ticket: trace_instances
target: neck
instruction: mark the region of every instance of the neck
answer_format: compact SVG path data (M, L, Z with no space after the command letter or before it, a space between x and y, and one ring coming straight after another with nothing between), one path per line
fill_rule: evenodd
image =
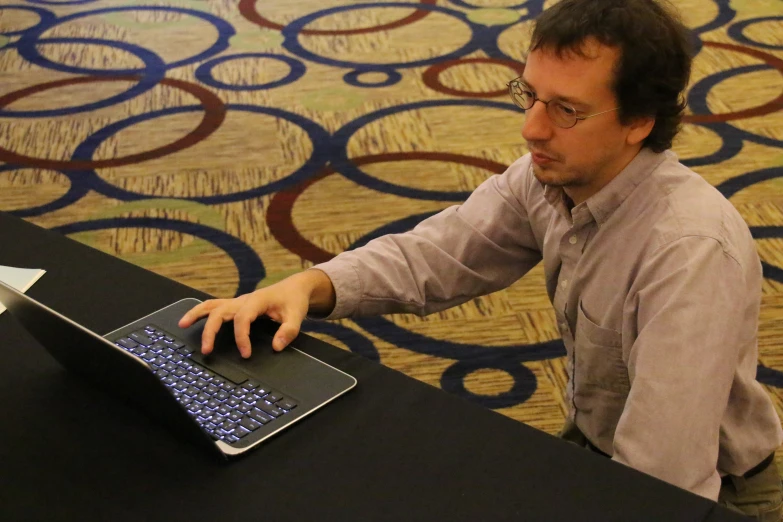
M573 202L574 206L578 205L585 201L598 192L622 172L638 154L641 150L641 144L626 151L609 164L605 165L597 175L593 177L591 181L587 183L578 185L564 186L563 190Z

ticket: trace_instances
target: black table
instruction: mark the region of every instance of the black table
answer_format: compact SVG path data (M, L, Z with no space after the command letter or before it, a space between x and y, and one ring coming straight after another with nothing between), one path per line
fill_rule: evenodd
M712 502L615 463L491 411L465 401L385 367L303 334L297 343L305 351L355 376L360 383L353 391L234 462L223 465L196 447L178 440L145 415L64 371L6 312L0 318L0 520L77 521L206 520L475 521L506 520L577 521L658 521L743 520ZM48 272L27 293L96 332L105 333L180 298L205 294L0 212L0 265L44 268Z

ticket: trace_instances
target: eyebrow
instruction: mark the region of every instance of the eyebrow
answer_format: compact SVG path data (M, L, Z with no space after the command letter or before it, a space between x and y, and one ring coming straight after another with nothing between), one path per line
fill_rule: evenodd
M577 99L565 96L555 96L554 99L566 102L573 105L582 107L587 108L591 106L591 104ZM535 91L535 89L524 77L523 75L519 77L521 82L529 87Z

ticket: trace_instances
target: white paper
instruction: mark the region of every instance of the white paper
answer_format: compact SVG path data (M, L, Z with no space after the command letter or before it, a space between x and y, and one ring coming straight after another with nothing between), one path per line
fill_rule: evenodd
M39 269L27 269L4 266L0 265L0 281L24 293L45 273L45 270ZM0 315L7 309L0 303Z

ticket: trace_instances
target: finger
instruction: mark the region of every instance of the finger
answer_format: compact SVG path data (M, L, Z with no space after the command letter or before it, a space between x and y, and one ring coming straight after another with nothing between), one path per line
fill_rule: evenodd
M214 347L214 342L217 334L222 324L226 319L224 318L225 312L221 309L215 309L209 314L202 333L202 343L201 352L205 355L211 353Z
M276 351L280 351L290 344L291 341L298 336L304 316L295 315L286 319L281 325L274 337L273 342L273 349Z
M240 353L243 358L250 358L252 351L252 347L249 335L251 324L263 311L263 305L260 309L257 304L251 301L240 309L234 316L234 331L236 343Z
M178 323L179 328L187 328L204 316L207 315L220 304L220 300L207 300L195 306L185 313Z

